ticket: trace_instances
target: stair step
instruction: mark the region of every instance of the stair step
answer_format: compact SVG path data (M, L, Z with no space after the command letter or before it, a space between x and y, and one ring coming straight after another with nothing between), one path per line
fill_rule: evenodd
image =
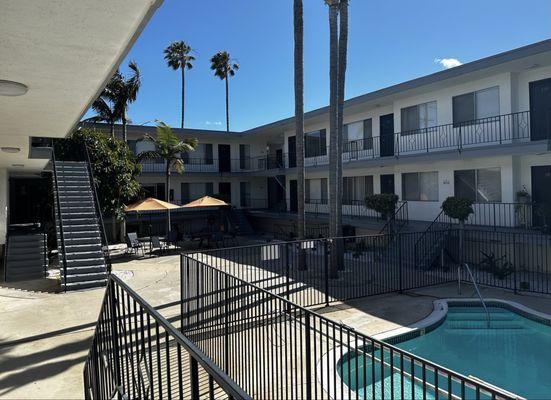
M72 259L67 259L67 267L72 266L70 267L91 266L105 265L105 261L103 256L99 257L88 258Z
M107 279L102 279L98 280L81 282L69 282L65 284L64 285L65 289L68 291L85 289L97 287L102 287L106 286L107 282Z
M67 253L80 252L102 252L102 245L100 240L96 240L95 242L91 243L82 243L77 241L73 241L69 242L65 241L65 245Z
M87 251L89 250L78 251L70 250L66 248L66 257L68 261L71 260L75 260L90 259L97 258L102 259L103 257L103 253L101 250L97 250Z
M101 265L89 266L71 267L67 266L67 273L68 275L73 274L78 274L95 273L106 272L108 267L104 264Z
M95 281L105 279L107 279L107 274L106 270L101 272L94 272L74 274L69 274L64 278L62 275L62 282L68 282L66 283L75 282L80 282Z
M83 224L75 225L77 224L66 225L64 220L63 229L64 227L64 234L65 236L69 235L73 233L90 232L95 232L99 233L99 226L96 222L96 224Z

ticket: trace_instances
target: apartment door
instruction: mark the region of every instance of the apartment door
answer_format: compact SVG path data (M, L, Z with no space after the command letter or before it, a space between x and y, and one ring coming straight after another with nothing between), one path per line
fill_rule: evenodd
M278 168L282 168L284 167L283 162L283 150L281 149L277 149L276 152L276 167Z
M290 212L295 213L298 211L298 197L297 184L297 180L290 180L290 194L289 192L290 197L290 201L289 205L290 209Z
M231 204L231 182L219 182L219 191L218 198L228 203L229 204Z
M289 164L289 168L295 168L296 166L296 136L290 136L292 137L288 137L288 150Z
M532 191L532 198L536 206L533 211L532 219L534 226L542 226L551 224L551 215L547 215L551 212L551 165L549 166L533 166L531 169Z
M390 156L394 156L394 118L393 114L389 114L380 116L380 156L383 157Z
M531 140L543 140L551 138L551 78L537 81L529 83L530 105Z
M230 145L223 144L219 144L218 147L219 170L219 172L231 172L231 149Z
M395 189L394 174L382 174L384 175L380 175L380 187L381 193L395 193Z
M267 205L269 209L276 209L280 207L285 201L285 175L280 175L276 177L267 177L268 189L268 200Z

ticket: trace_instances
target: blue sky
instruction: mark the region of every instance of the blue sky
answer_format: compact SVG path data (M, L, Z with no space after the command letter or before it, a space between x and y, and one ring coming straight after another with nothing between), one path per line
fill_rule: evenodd
M180 121L180 74L166 67L162 50L173 40L184 40L194 48L197 61L187 76L186 107L186 127L209 129L225 129L224 84L210 71L210 58L217 50L227 50L238 62L241 68L230 82L230 121L232 130L240 131L290 116L294 113L293 96L293 49L292 0L242 0L238 1L216 0L189 1L165 0L136 42L122 66L123 72L129 59L137 61L143 75L143 82L138 99L130 108L130 117L136 125L158 119L178 128ZM517 0L426 0L414 2L410 0L350 0L349 52L346 88L348 98L443 69L435 60L453 58L464 63L551 37L551 2L544 0L521 2ZM328 27L327 9L322 0L304 0L305 30L305 109L309 110L324 106L328 103Z

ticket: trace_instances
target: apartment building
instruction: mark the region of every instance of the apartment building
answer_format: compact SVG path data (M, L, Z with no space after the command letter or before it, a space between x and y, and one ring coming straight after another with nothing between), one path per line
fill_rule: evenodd
M345 143L343 147L343 214L353 216L358 213L367 194L395 192L403 202L407 200L410 220L431 221L439 214L442 201L452 195L470 198L476 203L475 210L490 224L518 224L518 203L524 199L540 204L551 204L551 155L549 142L551 129L551 40L547 40L375 91L346 101L345 106ZM296 211L296 140L293 117L241 132L225 132L187 129L174 131L183 136L196 137L200 144L196 151L185 156L186 172L182 175L173 174L170 201L184 203L206 194L219 196L238 208L251 208L291 212ZM327 213L328 184L329 121L328 106L305 114L306 210L318 214ZM164 198L164 164L160 161L144 163L141 182L153 196ZM154 133L154 128L129 126L130 145L137 154L152 144L140 140L144 133ZM529 215L530 223L543 223L542 216ZM524 190L530 195L520 199L517 192Z

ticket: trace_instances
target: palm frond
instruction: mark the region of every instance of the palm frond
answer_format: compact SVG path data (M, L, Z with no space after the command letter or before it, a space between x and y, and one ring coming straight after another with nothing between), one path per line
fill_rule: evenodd
M151 150L149 151L144 151L138 154L137 157L138 161L151 160L162 158L161 154L156 150Z

